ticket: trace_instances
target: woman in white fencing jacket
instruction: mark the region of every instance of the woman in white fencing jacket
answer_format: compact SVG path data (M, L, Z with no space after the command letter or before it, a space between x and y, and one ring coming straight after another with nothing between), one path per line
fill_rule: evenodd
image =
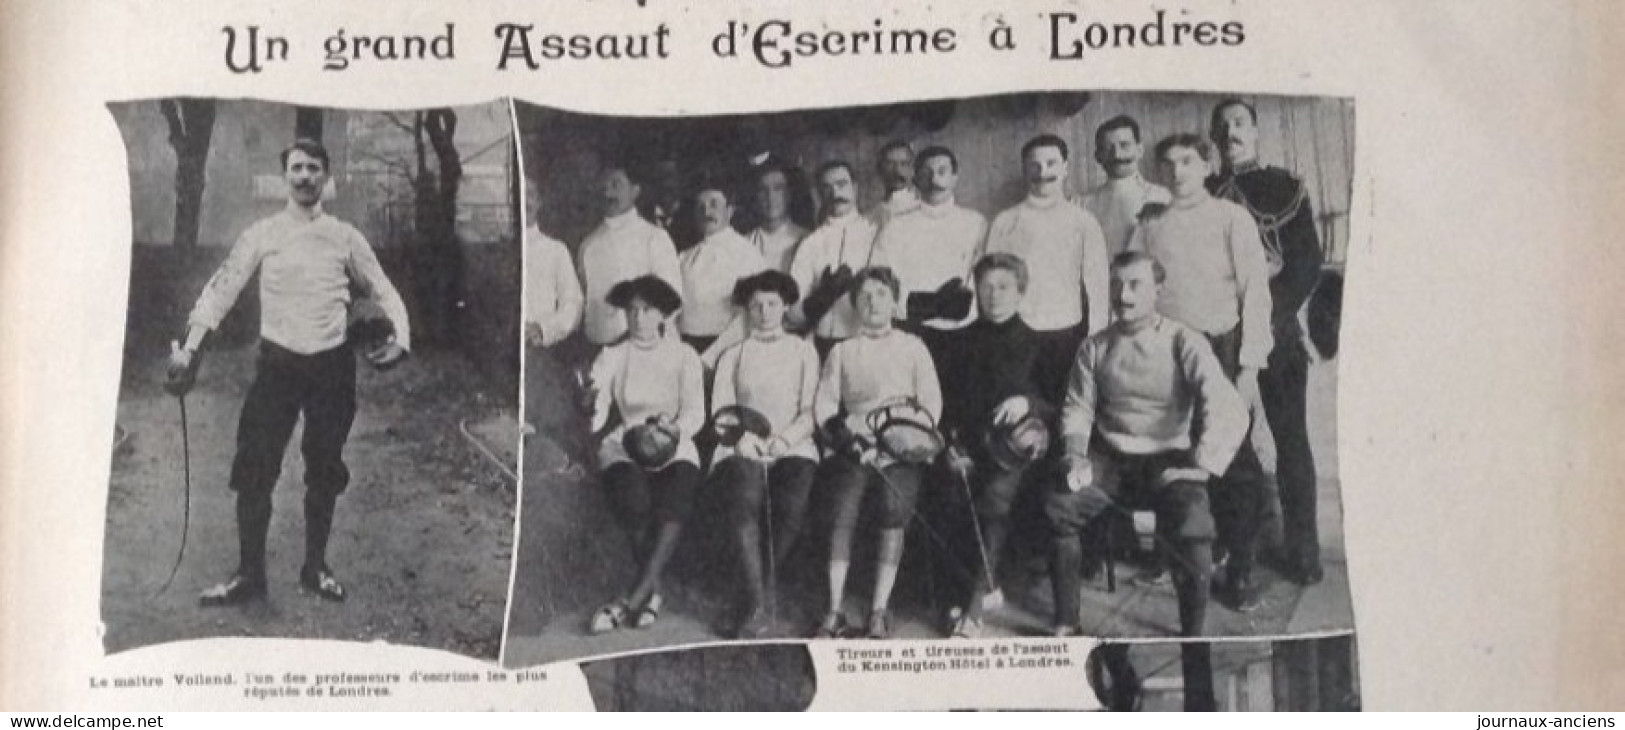
M850 632L842 606L854 532L865 495L877 489L882 510L875 584L866 634L873 638L886 638L892 629L888 605L902 555L905 529L913 514L923 473L942 446L934 425L942 410L941 390L932 358L920 338L892 327L900 284L888 267L865 268L855 276L848 294L858 314L860 332L834 346L824 364L813 413L826 434L826 447L831 453L823 487L830 491L833 513L829 568L829 610L817 630L819 637L840 637Z
M713 478L726 491L747 600L737 634L742 638L760 638L771 629L765 605L762 558L765 548L770 568L784 563L800 534L819 455L813 437L815 427L813 408L819 377L819 360L812 342L784 331L785 310L798 300L798 286L790 276L774 269L739 280L733 292L734 304L746 313L749 337L725 350L719 359L713 393L713 427L722 442L714 456ZM762 534L765 519L769 544L763 545Z
M625 627L645 628L657 620L661 607L660 578L676 547L700 478L698 453L693 438L705 422L702 366L695 351L664 332L683 301L675 289L659 277L647 275L615 284L605 299L626 314L627 336L604 349L593 362L588 388L593 398L593 431L604 431L613 412L621 421L604 435L598 453L604 489L612 507L629 533L639 574L632 590L594 612L589 629L598 634Z

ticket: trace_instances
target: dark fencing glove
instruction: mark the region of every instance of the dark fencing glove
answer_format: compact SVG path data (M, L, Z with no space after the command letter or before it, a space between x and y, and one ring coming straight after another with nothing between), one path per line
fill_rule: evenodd
M623 436L623 447L631 459L644 469L653 470L662 466L672 459L678 449L681 436L675 425L657 416L652 416L644 423L627 429Z
M854 277L850 267L844 264L832 270L827 267L816 285L803 302L803 310L809 328L815 326L846 292Z
M973 298L972 292L965 286L962 278L954 277L933 292L914 292L907 295L906 302L906 312L909 320L919 322L934 319L962 320L969 314Z
M183 349L178 341L172 341L170 354L166 366L166 373L163 388L167 393L183 398L191 389L195 383L198 370L202 359L201 352L194 352Z

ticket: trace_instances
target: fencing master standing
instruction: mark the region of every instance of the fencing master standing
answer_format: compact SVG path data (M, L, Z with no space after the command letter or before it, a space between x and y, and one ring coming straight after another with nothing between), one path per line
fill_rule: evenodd
M188 319L184 343L173 343L165 388L183 397L195 378L201 345L235 303L247 282L258 272L261 303L261 341L256 374L241 411L229 486L236 494L240 562L233 576L199 595L204 606L237 605L266 595L267 587L265 557L273 490L280 475L283 455L301 413L305 422L301 444L307 488L304 499L306 547L299 583L304 590L326 600L344 601L346 589L326 563L326 549L337 499L351 479L341 454L356 412L355 350L362 346L370 363L382 369L400 362L411 346L406 306L381 267L368 241L352 226L325 213L320 202L331 171L328 152L318 141L299 139L280 154L288 198L285 209L248 227L203 290ZM360 328L350 329L353 290L376 302L386 318L366 345L358 342Z

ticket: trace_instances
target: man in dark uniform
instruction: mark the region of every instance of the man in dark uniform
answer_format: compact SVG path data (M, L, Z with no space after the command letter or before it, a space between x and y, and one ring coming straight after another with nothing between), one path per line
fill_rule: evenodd
M1209 135L1221 153L1222 169L1207 182L1214 195L1243 205L1257 222L1269 264L1274 346L1258 380L1267 419L1276 440L1277 476L1283 518L1284 546L1280 565L1289 579L1304 585L1318 583L1323 577L1316 520L1316 476L1306 422L1306 390L1309 360L1297 314L1318 283L1324 256L1307 192L1301 180L1282 168L1261 166L1257 159L1257 115L1253 107L1240 99L1227 99L1214 106Z

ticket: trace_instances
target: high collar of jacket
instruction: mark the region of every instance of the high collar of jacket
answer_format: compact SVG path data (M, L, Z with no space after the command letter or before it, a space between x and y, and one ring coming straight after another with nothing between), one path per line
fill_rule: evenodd
M611 230L620 230L632 224L640 218L635 205L626 211L620 214L612 216L606 216L603 222L604 226Z
M1026 327L1025 323L1020 314L1017 313L1001 322L995 322L981 317L976 322L978 327L999 336L1004 336Z
M957 207L954 196L950 194L943 202L934 204L927 201L922 198L916 210L929 217L937 219L943 218L953 213Z
M307 208L290 199L285 209L285 213L296 220L303 222L313 222L325 216L325 211L320 201Z

